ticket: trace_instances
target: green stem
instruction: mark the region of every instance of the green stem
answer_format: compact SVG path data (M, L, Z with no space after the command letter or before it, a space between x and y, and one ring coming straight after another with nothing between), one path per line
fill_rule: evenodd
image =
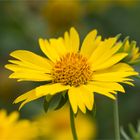
M74 119L74 114L72 108L70 106L70 119L71 129L73 137L73 140L78 140L78 138L76 132L75 124Z
M120 130L119 121L119 117L118 104L118 99L116 94L116 99L114 103L114 119L115 133L115 140L120 140Z

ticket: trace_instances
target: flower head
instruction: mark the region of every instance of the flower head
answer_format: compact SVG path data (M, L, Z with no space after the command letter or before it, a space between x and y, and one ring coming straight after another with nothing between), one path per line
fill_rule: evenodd
M80 48L80 42L79 35L75 29L71 27L70 32L65 32L64 37L60 37L56 39L52 39L48 40L44 39L39 39L40 47L42 51L47 57L42 57L33 53L29 51L24 50L20 50L14 51L10 55L18 60L8 60L13 64L7 64L6 67L14 72L14 73L10 75L10 78L18 79L18 81L37 81L35 82L44 81L50 81L46 84L38 87L18 97L13 103L17 103L23 101L20 107L29 102L43 96L50 95L61 94L62 91L67 91L69 101L75 114L77 112L78 108L85 113L87 108L90 110L92 110L94 102L94 93L102 94L112 99L115 99L115 95L118 92L116 91L125 92L123 88L120 83L132 84L131 81L133 80L127 77L139 74L132 68L132 67L125 63L119 62L123 59L129 54L125 53L118 53L118 50L121 48L122 44L121 42L117 42L117 37L108 38L103 41L101 40L101 36L97 36L97 31L95 30L91 31L85 38Z
M25 120L18 120L19 115L18 112L13 112L9 115L8 116L5 110L0 110L0 139L3 140L8 140L12 139L17 140L32 140L37 137L37 127L30 122L31 121Z
M139 47L137 47L136 41L131 41L131 42L127 39L125 40L124 41L124 42L122 46L121 51L124 52L128 53L128 56L124 59L127 63L134 64L140 62L140 54Z

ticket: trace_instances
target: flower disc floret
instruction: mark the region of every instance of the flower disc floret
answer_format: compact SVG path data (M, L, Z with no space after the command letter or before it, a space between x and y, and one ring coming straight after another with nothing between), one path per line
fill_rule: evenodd
M75 86L76 87L86 83L90 80L92 75L92 70L91 72L90 66L87 60L87 58L78 53L67 53L67 54L60 58L60 60L56 62L54 66L52 71L52 75L54 79L53 82L56 83L63 83L61 84L66 85Z

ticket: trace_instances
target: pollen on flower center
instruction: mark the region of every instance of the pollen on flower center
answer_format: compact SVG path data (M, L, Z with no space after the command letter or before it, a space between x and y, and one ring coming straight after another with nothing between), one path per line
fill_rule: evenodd
M54 80L52 81L55 83L61 83L65 85L76 86L78 86L82 84L86 84L88 80L90 80L92 73L91 69L86 57L85 57L78 53L67 53L67 54L60 58L60 60L56 62L52 70L52 75Z

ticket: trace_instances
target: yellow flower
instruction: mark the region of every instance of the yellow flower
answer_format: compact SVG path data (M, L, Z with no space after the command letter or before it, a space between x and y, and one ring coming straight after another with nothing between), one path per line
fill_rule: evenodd
M136 42L135 41L131 41L131 44L130 42L127 38L126 42L125 40L124 43L122 46L121 51L124 52L128 53L128 55L124 60L129 63L132 64L139 62L140 62L140 54L139 47L136 46Z
M18 112L13 112L8 116L5 110L0 110L0 140L12 140L10 139L15 140L32 140L37 137L37 130L34 124L33 126L32 123L30 121L26 120L18 120L19 115Z
M90 110L92 110L94 102L94 92L103 95L115 100L115 95L118 92L116 91L125 92L123 87L119 84L122 83L131 84L132 79L127 77L138 74L132 67L125 63L120 63L120 61L126 57L128 53L117 53L117 52L123 44L120 42L116 43L117 37L108 38L101 42L101 36L97 36L97 31L95 30L91 31L85 38L80 48L80 42L79 35L75 29L71 28L69 33L65 31L64 38L60 37L57 39L52 39L48 40L44 39L39 39L40 48L47 58L37 55L29 51L24 50L20 50L14 51L10 55L18 60L10 60L8 61L14 64L10 64L6 65L6 68L15 72L9 76L11 78L15 78L19 81L49 81L44 85L40 86L18 97L13 103L17 103L23 101L20 108L26 103L39 98L43 96L49 95L54 95L63 91L67 91L70 103L74 113L77 113L78 108L85 113L87 108Z
M40 130L39 133L42 140L50 139L57 140L72 140L73 138L71 132L71 130L69 118L69 110L68 106L65 106L59 110L51 112L46 113L48 114L43 114L35 119L36 123L35 124L38 128ZM79 140L88 140L92 139L96 137L97 130L96 129L96 125L94 121L88 116L86 116L80 113L78 113L75 119L75 124L76 130L78 137ZM86 130L85 128L86 125ZM55 131L55 135L54 133Z

